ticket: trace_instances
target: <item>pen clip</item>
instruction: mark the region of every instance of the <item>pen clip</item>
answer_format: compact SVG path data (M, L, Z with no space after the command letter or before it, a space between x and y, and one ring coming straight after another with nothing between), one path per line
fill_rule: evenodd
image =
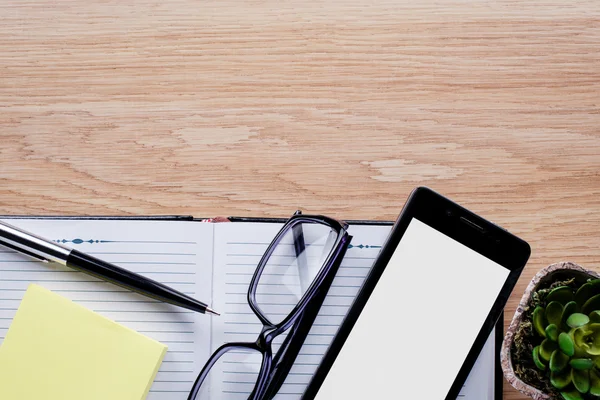
M39 255L32 252L5 242L2 242L0 245L11 249L14 250L19 253L27 255L40 261L47 263L51 261Z

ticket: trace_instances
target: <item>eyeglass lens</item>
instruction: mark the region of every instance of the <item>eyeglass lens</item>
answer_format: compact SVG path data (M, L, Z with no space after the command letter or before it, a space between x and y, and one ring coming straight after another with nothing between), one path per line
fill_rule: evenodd
M256 383L261 365L263 356L261 352L247 348L231 347L214 363L194 400L247 400Z
M302 298L323 267L325 261L333 249L337 235L329 226L315 223L298 222L285 232L269 257L259 278L255 296L256 304L262 313L271 323L276 324L286 318Z

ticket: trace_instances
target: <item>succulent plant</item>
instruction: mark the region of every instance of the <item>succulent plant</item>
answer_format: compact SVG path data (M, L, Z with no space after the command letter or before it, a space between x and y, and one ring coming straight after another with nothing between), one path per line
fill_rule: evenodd
M533 348L532 359L537 368L545 373L553 387L557 389L565 400L582 400L588 398L600 398L600 279L595 279L587 282L575 290L568 286L559 286L550 291L545 299L545 303L536 307L532 315L532 325L540 338L541 343Z

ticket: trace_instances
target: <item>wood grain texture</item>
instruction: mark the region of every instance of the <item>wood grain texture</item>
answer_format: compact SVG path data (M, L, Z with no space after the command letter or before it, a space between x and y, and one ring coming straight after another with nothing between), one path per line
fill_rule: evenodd
M297 208L343 218L394 219L413 186L428 185L530 241L533 256L507 307L506 320L510 319L520 296L533 274L547 264L566 259L600 271L600 3L596 1L370 1L134 1L4 1L0 5L0 214L163 214L288 216ZM506 400L524 398L506 385Z

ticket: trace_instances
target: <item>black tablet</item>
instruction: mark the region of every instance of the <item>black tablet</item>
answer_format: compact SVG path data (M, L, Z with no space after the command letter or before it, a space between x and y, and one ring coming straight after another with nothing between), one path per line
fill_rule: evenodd
M498 318L530 255L529 244L427 188L417 188L411 195L394 226L355 301L303 396L304 400L405 399L454 400L459 392Z

